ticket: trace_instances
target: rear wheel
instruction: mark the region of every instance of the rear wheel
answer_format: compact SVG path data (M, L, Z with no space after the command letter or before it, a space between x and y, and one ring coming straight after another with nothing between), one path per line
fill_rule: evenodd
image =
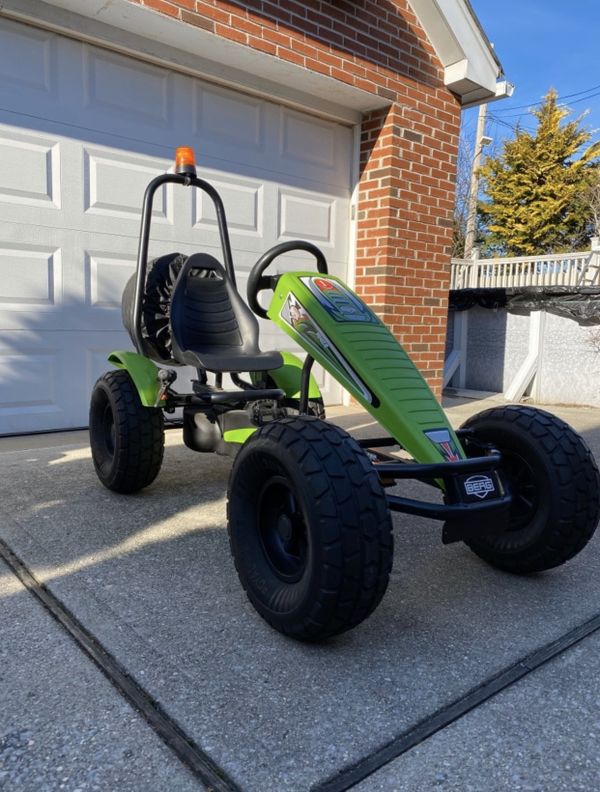
M461 427L472 430L478 440L493 444L503 455L502 471L510 484L513 496L508 528L500 534L483 534L468 540L467 544L476 554L496 567L515 573L537 572L558 566L576 555L587 543L595 531L600 515L600 475L590 450L581 437L564 421L545 411L520 405L489 409L471 418Z
M107 488L120 493L132 493L147 486L156 478L162 463L164 448L164 432L162 410L144 407L141 402L135 385L126 370L109 371L98 379L93 389L90 408L90 442L94 466L99 479Z
M231 550L241 582L251 602L260 615L277 630L299 640L316 641L341 633L359 624L376 608L386 589L391 568L393 547L390 517L384 492L368 457L353 439L341 429L309 416L300 416L264 424L248 439L237 456L231 473L228 491L228 524Z

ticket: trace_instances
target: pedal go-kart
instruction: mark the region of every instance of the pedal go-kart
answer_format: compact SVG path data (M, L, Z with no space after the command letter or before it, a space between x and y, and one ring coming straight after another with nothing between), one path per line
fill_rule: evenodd
M116 492L129 494L149 485L157 477L163 458L164 414L183 407L183 440L191 450L234 455L228 487L228 527L231 551L243 587L257 612L278 631L300 640L319 641L359 625L377 607L387 587L393 556L391 510L443 521L443 543L462 541L493 566L515 573L536 572L560 565L578 553L592 536L599 519L600 475L587 445L566 423L545 411L517 405L487 410L471 418L455 433L422 376L384 324L339 278L329 274L323 252L306 241L280 243L264 254L252 268L246 289L249 308L238 293L224 208L216 189L197 177L192 150L177 149L176 172L155 177L145 192L136 272L123 293L123 319L137 351L116 351L108 359L115 367L96 382L91 398L90 435L94 466L103 485ZM168 182L202 190L214 203L221 242L223 264L207 253L169 255L147 262L153 199L157 189ZM384 428L388 436L356 441L346 431L324 420L323 402L310 368L316 359ZM286 353L260 351L256 314L274 322L307 352L304 361ZM297 249L313 255L317 269L268 275L264 272L280 255ZM386 489L405 479L418 479L441 491L443 503L417 501ZM174 366L186 365L198 371L191 393L176 392ZM272 290L269 309L262 308L257 295ZM236 389L223 388L223 374L229 374ZM411 460L387 452L402 449Z

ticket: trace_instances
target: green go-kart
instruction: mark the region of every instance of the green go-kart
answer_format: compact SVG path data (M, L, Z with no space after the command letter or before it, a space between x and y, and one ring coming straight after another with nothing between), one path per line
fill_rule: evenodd
M385 593L392 565L393 550L391 510L443 521L443 542L464 541L479 557L508 572L529 573L553 568L577 554L591 538L599 519L600 476L588 446L567 424L547 412L521 405L490 409L471 418L456 433L417 368L378 317L338 278L329 274L324 254L309 242L287 242L274 246L255 263L247 283L248 306L238 293L223 203L213 186L196 176L195 166L184 151L174 172L154 178L145 193L136 273L124 291L123 318L137 351L115 351L108 359L117 368L101 376L91 397L90 434L94 465L101 482L112 491L129 494L149 485L157 477L163 458L165 415L183 407L183 442L194 451L223 453L235 456L228 485L228 527L231 550L242 585L254 607L276 630L300 640L320 640L353 628L373 612ZM223 264L207 253L165 256L147 263L153 196L164 183L194 186L213 200L220 234ZM359 441L325 419L321 394L310 369L316 359L379 423L388 435ZM254 314L271 319L307 353L303 361L293 355L259 350L258 323ZM269 276L265 272L279 255L296 250L311 253L317 268ZM439 491L432 503L408 498L392 489L404 479L418 479ZM174 389L175 366L191 366L198 372L189 394ZM269 308L260 306L258 293L272 290ZM223 387L223 374L229 375L234 387Z

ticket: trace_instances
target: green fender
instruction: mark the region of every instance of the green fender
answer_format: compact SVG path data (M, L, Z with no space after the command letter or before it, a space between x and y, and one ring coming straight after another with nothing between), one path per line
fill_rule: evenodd
M274 382L277 387L283 390L287 398L296 399L300 399L300 394L301 374L303 365L303 361L294 354L290 352L281 352L283 363L281 367L269 371L268 375ZM311 373L309 385L309 399L318 399L322 398L321 392L314 376ZM264 375L264 372L251 372L250 376L253 384L257 384Z
M249 427L244 427L236 429L228 430L223 433L223 440L228 443L233 443L241 445L253 434L255 433L258 427L254 426Z
M136 386L142 405L146 407L156 407L160 386L157 375L158 369L154 363L147 358L137 353L125 351L116 351L109 354L108 361L116 367L127 371Z

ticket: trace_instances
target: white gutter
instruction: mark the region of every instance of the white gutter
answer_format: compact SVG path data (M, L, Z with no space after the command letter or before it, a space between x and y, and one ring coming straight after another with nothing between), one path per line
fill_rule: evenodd
M408 0L444 68L444 81L449 90L457 95L462 107L466 108L511 95L513 87L503 77L502 66L468 0Z

